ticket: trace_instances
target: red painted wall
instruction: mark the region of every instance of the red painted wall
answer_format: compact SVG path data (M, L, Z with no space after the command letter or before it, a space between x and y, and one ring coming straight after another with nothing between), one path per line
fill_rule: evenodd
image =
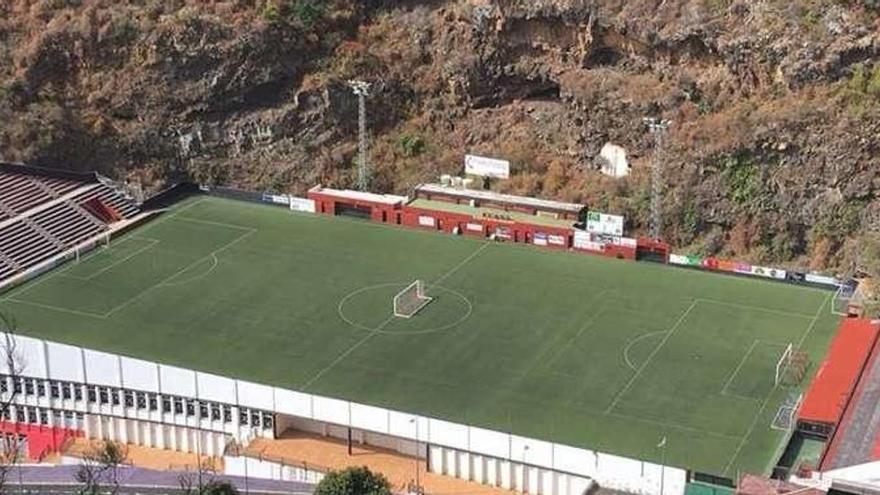
M64 444L70 439L84 436L83 431L57 427L53 427L23 423L19 423L4 421L0 421L0 433L21 435L27 437L28 447L27 455L30 460L39 460L49 453L60 451Z

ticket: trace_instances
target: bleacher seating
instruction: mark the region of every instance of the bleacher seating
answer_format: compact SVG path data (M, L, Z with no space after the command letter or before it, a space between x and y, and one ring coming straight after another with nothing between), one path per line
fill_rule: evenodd
M11 167L7 170L0 169L0 283L9 278L78 246L110 230L115 221L133 218L139 211L138 207L108 185L99 181L94 176L85 176L81 179L58 177L45 173L30 173L23 167ZM96 204L104 211L113 213L106 215L96 215L92 213Z

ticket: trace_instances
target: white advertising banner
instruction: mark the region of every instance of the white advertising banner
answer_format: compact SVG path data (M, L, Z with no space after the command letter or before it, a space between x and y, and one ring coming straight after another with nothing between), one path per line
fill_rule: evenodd
M430 227L434 227L435 225L435 220L434 218L430 216L421 215L418 217L418 221L419 225Z
M624 216L611 215L598 212L588 212L587 217L587 231L592 233L616 236L623 236L624 220Z
M472 155L465 155L465 174L495 178L508 179L510 175L510 162L505 160L496 159Z
M547 241L551 244L556 245L564 245L566 244L566 240L564 236L551 234L547 237Z
M686 256L675 254L669 254L669 264L688 265L690 260Z
M476 223L467 223L465 228L469 231L482 232L483 228L482 224Z
M539 232L534 233L533 242L535 245L546 246L548 243L548 238L547 234Z
M839 282L834 277L830 277L816 274L806 274L804 279L808 282L818 284L833 286L839 285Z
M786 276L786 271L780 269L764 267L756 266L752 266L751 272L753 275L776 279L785 280Z
M290 205L290 209L295 211L311 213L315 213L316 211L315 201L307 198L289 197Z

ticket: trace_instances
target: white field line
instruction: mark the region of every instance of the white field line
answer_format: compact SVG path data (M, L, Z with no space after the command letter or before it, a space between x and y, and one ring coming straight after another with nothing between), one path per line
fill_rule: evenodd
M18 299L10 297L5 300L11 302L21 304L68 313L80 316L84 316L101 319L105 319L105 316L101 314L88 312L65 308L47 304L40 303L32 301Z
M606 414L610 413L617 405L623 396L640 376L660 350L673 335L693 309L697 304L699 300L695 299L687 309L680 317L672 328L668 332L660 343L651 353L642 365L638 369L634 375L630 379L622 390L616 395L614 399L605 411Z
M644 339L655 335L664 334L669 331L664 330L662 331L657 331L645 333L638 336L631 340L624 349L623 353L624 361L633 371L637 371L637 367L633 364L629 358L629 352L632 346Z
M799 313L753 306L704 298L698 298L697 301L743 309L751 311L756 311L786 316L808 319L812 319L813 315L806 315Z
M148 241L148 244L137 249L132 253L114 262L100 270L89 275L89 276L82 278L84 280L90 280L127 261L137 255L155 246L160 241L153 239Z
M439 284L442 280L446 279L469 262L475 258L485 249L490 245L491 241L486 241L488 242L483 243L480 247L459 263L453 267L444 274L438 278L428 284L426 284L426 288L431 285L435 285Z
M302 390L305 391L321 377L333 368L346 357L373 337L373 336L381 334L381 330L397 317L393 314L378 326L374 328L365 336L339 355L334 361L317 373L302 386ZM429 283L426 283L426 288L430 285L435 285L440 281L446 278L469 262L482 252L491 242L485 242L476 250L440 277Z
M254 230L253 228L243 226L234 224L212 221L199 219L191 217L181 216L177 219L183 221L221 227L230 228L247 231Z
M727 395L726 391L734 379L742 368L746 362L748 358L754 350L760 341L759 339L755 339L741 360L738 365L730 375L722 388L720 393L723 395Z
M250 229L248 232L230 241L226 244L206 255L199 258L156 284L151 286L108 311L104 315L105 319L111 316L118 311L128 306L133 302L139 299L148 293L157 288L161 287L203 260L207 257L216 255L249 237L259 231L256 229Z
M668 422L649 419L616 412L607 413L608 416L631 420L659 426L702 434L709 436L731 440L738 440L740 437L703 429L696 428L675 423Z
M770 399L779 385L774 383L774 386L765 398L758 411L755 415L749 428L741 440L737 448L734 452L724 469L721 475L726 475L739 455L758 422L759 419ZM799 349L808 336L812 331L820 315L823 308L830 298L830 294L822 302L816 312L810 324L802 335L798 343L796 348Z

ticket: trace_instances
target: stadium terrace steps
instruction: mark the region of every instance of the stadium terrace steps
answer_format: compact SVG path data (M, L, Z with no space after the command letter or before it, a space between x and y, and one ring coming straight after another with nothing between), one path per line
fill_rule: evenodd
M139 213L139 208L106 184L98 182L92 182L0 170L0 282L38 265L110 230L110 223L116 220L130 219ZM99 218L82 205L96 200L116 214L111 218Z

